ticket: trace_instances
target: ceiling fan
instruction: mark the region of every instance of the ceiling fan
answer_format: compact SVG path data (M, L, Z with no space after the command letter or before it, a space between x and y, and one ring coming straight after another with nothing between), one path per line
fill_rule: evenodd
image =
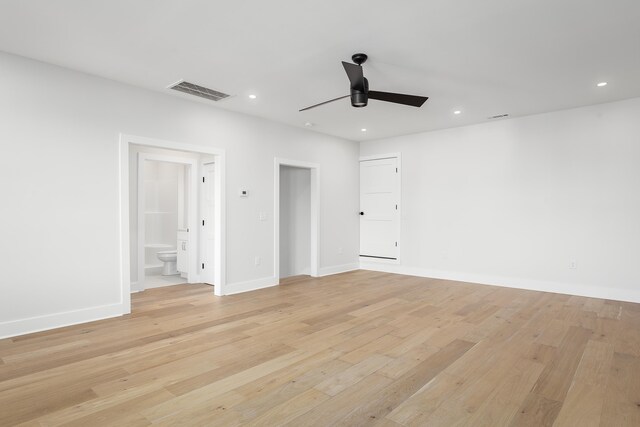
M304 108L298 111L304 111L345 98L350 97L352 106L358 108L365 107L370 99L374 99L394 103L417 107L421 107L429 97L402 94L369 90L368 80L364 77L362 65L369 57L363 53L357 53L351 56L354 64L342 61L342 64L346 72L350 82L350 95L346 95Z

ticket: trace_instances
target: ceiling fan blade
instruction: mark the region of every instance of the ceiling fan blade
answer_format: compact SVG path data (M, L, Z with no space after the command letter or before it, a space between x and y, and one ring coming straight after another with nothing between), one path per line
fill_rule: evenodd
M385 92L375 91L369 90L368 95L369 99L374 99L389 102L412 106L417 107L421 107L428 98L428 97Z
M342 99L349 97L350 97L350 95L346 95L344 96L343 96L333 99L317 104L299 110L300 112L308 110L322 105L336 101Z
M364 78L362 66L342 61L343 66L347 74L351 84L351 87L357 90L364 91Z

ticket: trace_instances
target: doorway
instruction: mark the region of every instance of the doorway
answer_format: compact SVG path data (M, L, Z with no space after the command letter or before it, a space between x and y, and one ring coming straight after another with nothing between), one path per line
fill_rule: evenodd
M274 270L276 282L283 278L298 275L318 276L319 254L318 224L319 212L319 168L317 164L291 160L275 159L274 179L275 183L274 218Z
M197 164L194 158L153 153L139 152L137 162L137 260L136 291L185 283L193 283L197 281L197 272L192 261L197 255L192 244L199 236L189 231L194 229L197 198L195 194L196 186Z
M280 165L280 268L279 273L281 279L287 277L310 274L310 213L311 209L310 188L310 169Z
M177 271L187 271L187 283L213 283L212 290L218 296L224 295L226 290L225 251L226 244L225 221L225 154L223 150L175 142L121 134L120 139L120 187L121 301L123 314L131 313L131 292L137 290L137 277L141 277L140 270L144 271L146 245L162 244L185 252L181 266L176 265ZM157 161L184 165L183 173L177 173L185 187L178 200L178 206L189 206L183 212L182 229L176 227L175 240L172 235L166 242L151 242L140 244L140 228L143 234L148 226L138 227L139 212L158 212L150 215L159 217L170 210L159 209L152 209L152 205L140 205L142 201L138 197L138 182L141 172L138 168L138 157L143 152L144 161ZM199 208L203 190L199 183L206 180L210 177L208 188L212 193L202 205L208 207L206 213ZM179 209L172 213L178 220L175 226L180 227ZM199 225L203 219L207 227L207 233ZM208 241L207 245L201 246L201 241ZM207 219L199 217L205 213ZM185 232L178 236L180 230Z

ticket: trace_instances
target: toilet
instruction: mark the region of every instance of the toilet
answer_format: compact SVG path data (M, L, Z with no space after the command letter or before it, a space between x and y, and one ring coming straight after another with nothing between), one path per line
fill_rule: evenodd
M162 272L161 274L165 276L178 274L177 267L177 250L169 250L167 251L161 251L157 252L157 256L159 260L163 262Z

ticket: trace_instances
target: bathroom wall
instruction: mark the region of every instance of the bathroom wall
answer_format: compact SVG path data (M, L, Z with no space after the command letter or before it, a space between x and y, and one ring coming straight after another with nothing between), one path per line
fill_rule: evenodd
M280 265L279 272L281 278L303 274L309 274L310 270L311 224L311 175L308 169L280 165L280 207L279 211L280 217Z
M157 251L175 250L176 246L179 210L184 210L184 202L180 207L179 202L184 191L184 178L185 168L182 164L154 161L145 161L144 168L144 192L145 210L144 214L145 230L145 275L156 275L161 273L161 263L157 257Z
M219 109L208 103L190 101L163 93L146 90L14 55L0 53L0 80L12 83L0 86L0 196L11 203L0 203L0 258L4 262L2 296L0 300L0 337L9 336L123 314L121 237L120 202L120 134L136 135L226 150L226 269L228 292L234 292L274 285L274 158L278 157L320 164L320 274L328 274L358 267L358 143L296 127ZM240 189L249 189L248 199L237 196ZM264 261L256 266L254 262L256 255ZM260 221L260 213L266 213L266 221Z

